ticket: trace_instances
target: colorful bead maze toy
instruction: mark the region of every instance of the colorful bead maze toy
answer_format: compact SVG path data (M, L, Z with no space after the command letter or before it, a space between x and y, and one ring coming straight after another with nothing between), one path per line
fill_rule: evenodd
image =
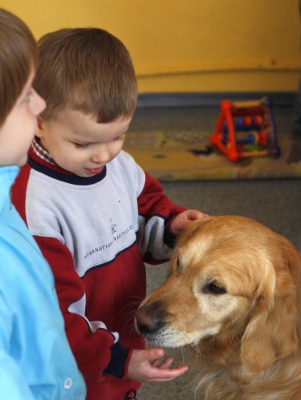
M279 157L281 152L277 142L276 132L272 107L272 99L265 97L260 100L239 102L232 102L225 100L221 102L221 111L217 121L215 132L211 135L210 140L211 144L218 147L227 156L230 161L235 162L242 158L248 157L269 156Z

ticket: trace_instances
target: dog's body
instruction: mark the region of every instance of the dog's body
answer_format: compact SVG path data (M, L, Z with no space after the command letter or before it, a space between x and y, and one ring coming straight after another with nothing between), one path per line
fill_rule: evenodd
M136 313L136 322L138 330L150 341L157 345L167 347L179 347L191 345L197 348L198 352L196 389L200 389L207 400L301 400L301 255L289 241L253 220L241 217L225 216L208 218L190 223L179 239L171 260L168 277L165 283L146 298Z

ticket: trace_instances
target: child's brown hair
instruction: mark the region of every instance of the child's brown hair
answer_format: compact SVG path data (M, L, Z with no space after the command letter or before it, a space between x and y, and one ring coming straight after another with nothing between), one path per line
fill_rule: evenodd
M121 41L107 31L97 28L78 28L74 29L62 29L45 35L38 41L40 62L34 84L35 90L47 101L47 108L40 117L45 121L55 119L60 112L66 110L76 110L96 117L97 121L103 123L111 122L122 116L132 116L136 107L137 97L137 82L133 65L129 53Z
M37 69L38 57L36 42L31 32L24 22L16 16L5 10L0 8L0 127L2 126L18 98L22 92L32 70Z

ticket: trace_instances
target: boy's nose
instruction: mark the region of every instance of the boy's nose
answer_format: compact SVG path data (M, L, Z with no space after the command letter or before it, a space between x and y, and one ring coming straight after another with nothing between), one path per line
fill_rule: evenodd
M100 149L95 153L92 155L91 160L92 162L99 163L106 163L110 160L110 156L108 150L104 148Z

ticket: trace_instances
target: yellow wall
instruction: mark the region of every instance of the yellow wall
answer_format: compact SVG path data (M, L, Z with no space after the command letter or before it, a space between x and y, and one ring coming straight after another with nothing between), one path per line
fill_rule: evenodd
M65 27L96 26L106 29L121 39L130 51L137 73L140 93L149 92L187 92L262 91L295 91L301 74L300 27L298 9L298 0L106 0L0 0L0 6L14 12L28 24L37 38L50 31Z

